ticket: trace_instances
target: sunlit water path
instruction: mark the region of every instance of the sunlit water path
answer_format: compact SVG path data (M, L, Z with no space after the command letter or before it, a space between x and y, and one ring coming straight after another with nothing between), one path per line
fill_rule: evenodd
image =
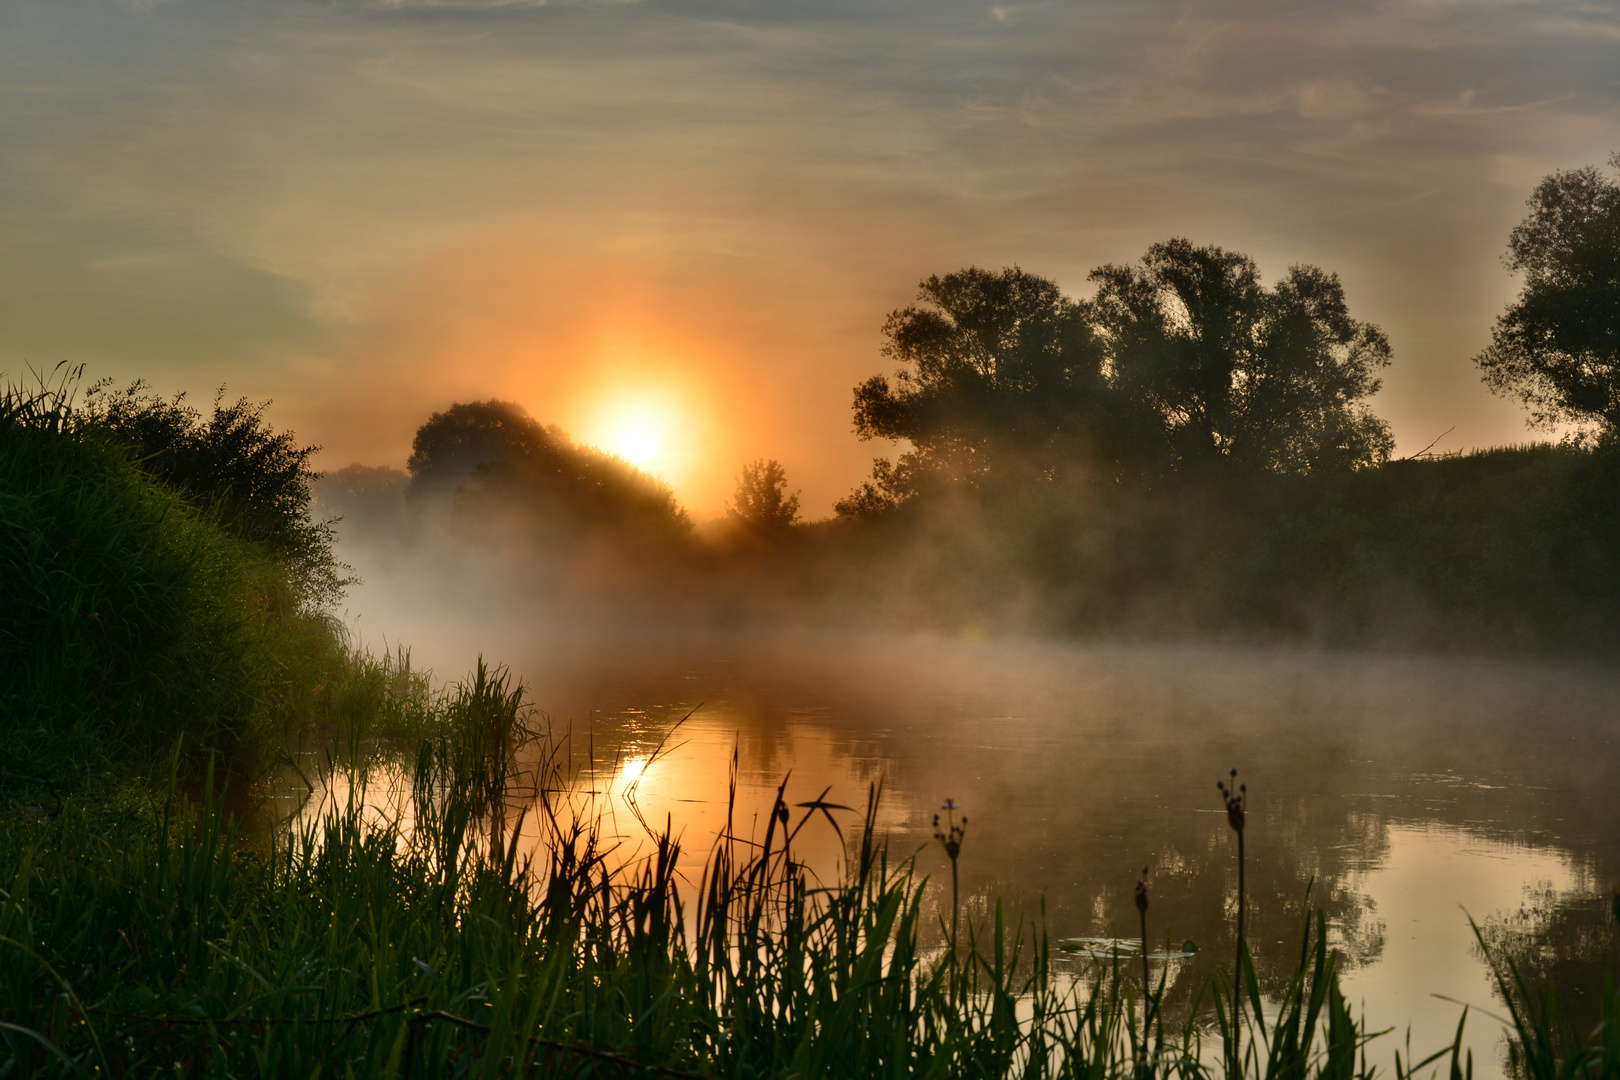
M1345 991L1374 1028L1396 1027L1374 1059L1387 1060L1408 1041L1420 1057L1450 1041L1464 1001L1472 1005L1469 1041L1482 1077L1502 1073L1501 1027L1481 1011L1500 1012L1467 916L1538 974L1557 974L1576 1000L1596 994L1602 964L1620 957L1605 898L1620 873L1619 671L1589 666L1214 649L991 644L885 639L822 639L771 644L708 640L641 648L547 648L517 667L539 705L571 736L575 767L629 853L667 822L681 837L692 877L726 824L734 753L737 825L744 833L764 816L785 777L789 804L826 798L860 809L877 783L890 850L933 878L930 906L946 914L948 866L931 833L941 798L959 800L970 818L961 859L964 919L986 920L997 896L1023 918L1044 917L1054 940L1135 936L1134 881L1150 866L1150 934L1158 943L1195 941L1199 952L1174 972L1181 994L1231 959L1236 877L1234 846L1215 784L1234 765L1249 786L1249 934L1264 979L1275 987L1289 968L1307 886L1346 961ZM797 852L825 875L837 873L841 837L819 819L806 826ZM1064 960L1076 972L1090 961L1076 954Z

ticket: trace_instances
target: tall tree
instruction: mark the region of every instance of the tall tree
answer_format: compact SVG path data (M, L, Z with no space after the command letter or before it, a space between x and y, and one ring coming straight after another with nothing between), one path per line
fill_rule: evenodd
M1499 395L1519 398L1531 409L1531 426L1545 427L1572 422L1612 436L1620 427L1620 185L1591 166L1545 176L1527 202L1531 213L1510 233L1506 266L1525 277L1519 299L1499 317L1492 332L1492 345L1475 358L1486 384ZM1620 171L1620 153L1611 157L1610 165Z
M1115 387L1128 401L1147 407L1158 417L1172 461L1183 466L1224 459L1274 471L1299 472L1374 464L1387 459L1393 444L1387 424L1372 414L1363 401L1381 387L1373 372L1391 362L1389 342L1376 326L1351 319L1338 275L1296 264L1273 289L1264 288L1255 261L1244 255L1178 238L1151 246L1139 265L1104 265L1089 275L1099 288L1089 310Z
M897 466L879 461L876 473L887 492L878 502L905 495L927 475L974 483L998 471L1049 468L1060 442L1084 440L1106 389L1100 359L1083 307L1063 295L1054 282L1014 267L997 272L972 267L921 281L918 303L891 313L883 329L883 355L902 364L893 378L876 374L854 389L854 421L859 437L908 440L912 447Z

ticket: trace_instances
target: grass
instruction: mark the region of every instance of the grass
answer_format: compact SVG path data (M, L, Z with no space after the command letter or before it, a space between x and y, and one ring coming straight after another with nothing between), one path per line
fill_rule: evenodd
M196 504L160 482L74 403L70 378L53 385L0 387L0 717L0 788L38 799L77 789L96 779L159 775L169 748L181 744L188 779L212 756L224 786L240 792L267 771L296 732L340 726L362 711L384 718L387 704L367 682L390 677L356 654L336 620L303 599L309 590L270 548L238 536L217 510Z
M48 824L11 823L0 917L0 1034L23 1075L125 1074L433 1076L460 1074L779 1076L1123 1076L1138 1068L1134 986L1117 968L1102 971L1096 991L1053 976L1044 934L1010 932L1002 912L954 958L924 946L922 885L909 864L890 865L874 829L876 791L858 833L847 879L829 888L813 883L792 853L817 808L773 816L760 844L729 836L695 872L689 911L682 900L683 851L666 835L638 862L612 861L593 822L544 792L535 807L544 837L531 862L492 822L475 761L442 752L443 736L422 747L412 826L370 818L358 798L256 846L244 845L218 801L165 798L136 819L106 820L72 801ZM1190 1024L1167 1039L1161 1018L1154 1071L1200 1074L1199 1028ZM439 705L439 719L450 726L504 698L486 671Z
M698 861L665 833L633 860L614 850L568 782L559 749L502 670L481 667L439 698L414 697L422 726L407 813L383 817L365 803L367 770L349 767L349 800L256 836L243 835L208 773L198 799L183 798L174 780L145 805L115 808L69 797L55 818L11 817L0 845L0 1038L14 1075L356 1076L1043 1077L1304 1080L1370 1077L1368 1033L1343 999L1325 917L1303 905L1294 973L1280 1000L1263 1001L1247 955L1241 1012L1223 973L1213 973L1193 1007L1172 1019L1117 955L1080 980L1054 970L1044 928L1012 925L999 905L952 950L928 942L922 881L909 861L890 862L876 826L877 789L850 828L846 874L831 885L818 882L794 856L806 828L828 828L826 802L790 807L780 793L762 838L728 833ZM1584 1040L1559 1020L1555 999L1533 997L1506 967L1519 1075L1537 1080L1613 1075L1615 1024ZM1456 1080L1472 1074L1459 1029L1456 1043L1415 1064L1397 1060L1396 1079L1443 1067ZM1620 998L1609 988L1604 1016L1620 1018Z

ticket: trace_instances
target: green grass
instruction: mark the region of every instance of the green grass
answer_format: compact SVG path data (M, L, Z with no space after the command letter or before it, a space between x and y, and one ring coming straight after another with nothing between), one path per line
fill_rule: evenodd
M140 462L74 407L66 380L53 388L0 387L0 717L0 790L40 800L106 776L112 781L161 773L164 755L179 742L190 778L210 756L238 792L266 773L292 733L351 721L360 712L380 712L377 663L356 656L337 622L302 599L305 587L266 546L236 537L216 512L193 504L143 470Z
M1324 917L1303 903L1294 974L1279 1000L1263 1001L1246 949L1241 1042L1225 973L1215 972L1189 1009L1159 1009L1164 987L1143 987L1118 956L1079 979L1053 968L1050 942L1040 925L1011 926L999 905L985 924L966 927L958 950L942 949L929 930L921 880L909 861L890 863L876 828L876 789L861 820L848 820L847 874L823 886L794 858L805 828L828 828L818 805L777 805L761 838L728 834L697 859L666 834L631 861L614 852L568 782L559 744L538 726L502 670L480 670L438 698L413 697L421 733L406 813L386 818L364 807L366 769L349 765L350 801L244 837L207 777L196 801L169 787L140 807L69 799L55 818L9 817L0 840L0 1031L4 1075L357 1076L1043 1077L1304 1080L1370 1077L1383 1051L1344 1001ZM1533 996L1503 968L1503 991L1514 1004L1516 1062L1526 1080L1613 1076L1619 997L1606 990L1604 1028L1585 1039L1560 1020L1555 999ZM1395 1076L1472 1073L1459 1039L1416 1064L1397 1060Z
M0 861L0 1036L21 1075L354 1075L688 1075L733 1077L1206 1075L1198 1025L1168 1030L1161 1015L1154 1047L1138 1045L1140 990L1116 964L1100 966L1095 985L1054 976L1044 933L1009 929L1001 910L952 957L924 944L922 886L909 864L890 865L874 831L876 797L857 833L847 879L829 888L812 883L792 851L814 808L774 817L761 844L728 839L698 867L666 836L628 866L612 861L592 820L569 815L564 799L539 800L543 840L531 863L478 806L477 786L458 770L414 790L414 828L368 818L357 801L251 845L243 842L217 804L166 797L144 814L110 819L72 801L50 822L11 821ZM1352 1075L1361 1036L1339 994L1322 930L1302 946L1301 974L1278 1022L1249 1057L1251 1075ZM473 679L440 708L441 719L499 700L490 680Z

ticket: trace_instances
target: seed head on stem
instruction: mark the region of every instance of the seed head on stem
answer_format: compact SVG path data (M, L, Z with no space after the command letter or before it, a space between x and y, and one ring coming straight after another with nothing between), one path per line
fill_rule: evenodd
M1246 784L1237 783L1237 769L1233 768L1230 773L1231 787L1224 781L1218 781L1217 785L1222 794L1231 827L1241 835L1245 827L1246 807Z
M942 828L940 815L935 813L933 821L935 831L934 836L943 846L949 858L954 861L959 854L968 818L964 815L957 820L954 813L964 807L953 799L947 798L942 803L940 808L946 812L946 820Z
M1153 1008L1153 1004L1148 962L1148 949L1146 917L1149 906L1148 890L1146 880L1150 867L1144 866L1135 887L1134 902L1139 913L1142 972L1143 1015L1142 1058L1144 1073L1148 1058Z
M948 796L939 807L945 812L945 821L942 827L940 815L936 813L933 820L935 839L941 843L951 863L952 883L952 905L951 946L953 959L955 955L958 929L958 871L957 864L967 821L965 814L959 818L954 815L964 807Z

